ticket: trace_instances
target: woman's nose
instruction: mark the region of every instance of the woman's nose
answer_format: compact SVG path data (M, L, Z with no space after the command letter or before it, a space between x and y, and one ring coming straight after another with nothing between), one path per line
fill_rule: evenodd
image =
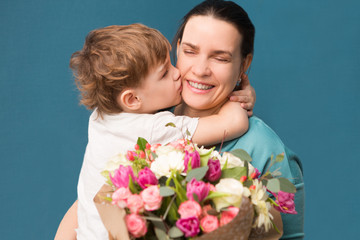
M211 73L207 59L203 58L197 58L197 60L193 62L192 70L193 74L199 77L208 76L211 74Z

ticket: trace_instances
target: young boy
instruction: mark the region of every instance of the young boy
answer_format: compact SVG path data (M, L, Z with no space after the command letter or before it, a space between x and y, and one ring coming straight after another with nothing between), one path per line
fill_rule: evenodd
M93 202L93 198L105 181L100 174L109 158L121 152L132 149L138 137L143 137L151 143L158 143L165 144L181 138L186 135L186 131L190 132L193 141L201 145L211 145L221 142L226 132L225 140L229 140L244 134L248 128L248 117L246 111L240 107L240 103L232 102L226 103L217 114L202 118L192 118L184 116L177 116L167 111L157 112L181 103L181 81L179 71L171 64L169 55L170 45L166 38L158 31L139 24L134 24L127 26L111 26L93 31L88 34L83 49L73 54L71 58L70 65L74 72L76 82L82 96L81 103L93 111L89 120L88 144L86 150L78 184L78 220L77 239L108 239L107 231L103 225ZM181 130L165 126L168 122L172 122Z

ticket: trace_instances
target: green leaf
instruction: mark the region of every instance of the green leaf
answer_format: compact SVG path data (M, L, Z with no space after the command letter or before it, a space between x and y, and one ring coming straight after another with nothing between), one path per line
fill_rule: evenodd
M168 126L176 128L176 125L174 123L170 122L166 124L165 127L170 127Z
M230 152L230 153L244 161L246 161L251 162L252 160L251 156L244 150L242 149L236 149Z
M195 193L191 194L193 195L193 200L199 203L199 199L197 194Z
M178 238L183 236L184 234L180 229L175 226L173 226L169 231L168 233L171 239L172 238Z
M130 191L134 194L138 193L138 191L130 174L129 176L129 187Z
M280 178L276 178L279 180L280 184L280 190L284 192L293 193L297 192L296 191L296 188L293 183L291 183L288 179L281 177Z
M282 162L284 158L284 153L280 153L282 154L277 155L275 159L276 162Z
M139 147L140 150L145 151L146 147L146 143L148 143L147 140L143 139L145 138L139 137L137 141L137 143Z
M158 189L160 190L160 195L164 197L171 196L175 194L175 191L172 189L166 186L162 186Z
M159 240L168 240L169 238L166 233L166 232L161 229L160 229L156 227L154 228L155 232L156 235Z
M239 180L242 176L246 176L247 172L247 168L245 167L235 167L233 168L229 168L222 170L222 173L221 178L233 178L237 180Z
M186 134L187 136L191 136L191 134L187 128L186 130Z
M205 167L201 167L193 169L187 173L186 180L188 182L189 182L194 178L196 178L197 181L199 181L206 175L206 171L207 173L209 167L207 166L203 166Z
M151 221L155 228L159 228L157 229L164 231L165 233L167 229L162 219L157 216L154 214L150 212L147 212L148 217L144 217L148 220Z
M280 182L278 178L272 178L274 179L269 179L266 184L266 188L271 191L273 192L277 192L276 193L280 191Z
M155 153L153 152L151 152L151 153L151 154L154 160L155 159L159 156Z

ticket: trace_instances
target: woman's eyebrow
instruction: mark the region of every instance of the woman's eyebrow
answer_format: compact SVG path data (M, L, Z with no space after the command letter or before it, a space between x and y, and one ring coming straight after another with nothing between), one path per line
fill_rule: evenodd
M191 49L198 50L199 48L199 47L193 44L186 42L181 43L184 45L188 45L186 46L193 48Z
M222 50L217 50L213 51L213 54L216 55L223 55L221 54L230 55L228 56L232 57L232 53L230 51ZM195 50L199 50L199 47L193 44L186 42L181 43Z

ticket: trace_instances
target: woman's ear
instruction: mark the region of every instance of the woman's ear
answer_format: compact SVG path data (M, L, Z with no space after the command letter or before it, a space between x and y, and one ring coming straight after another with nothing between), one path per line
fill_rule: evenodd
M242 72L245 73L246 73L246 72L249 68L252 62L253 56L252 54L248 54L242 64Z
M138 111L141 107L141 100L134 89L129 89L125 90L120 93L117 98L117 102L120 106L125 112L134 112Z

